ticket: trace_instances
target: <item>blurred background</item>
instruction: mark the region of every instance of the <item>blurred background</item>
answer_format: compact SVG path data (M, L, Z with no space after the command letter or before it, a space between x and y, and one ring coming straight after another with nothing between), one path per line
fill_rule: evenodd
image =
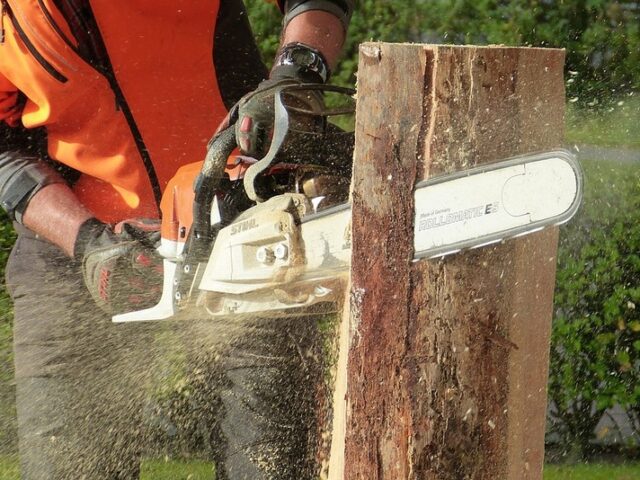
M333 76L333 83L349 86L356 84L357 45L368 40L427 43L558 47L566 49L566 98L565 147L576 153L585 171L585 199L577 217L561 229L552 341L545 479L590 479L629 480L640 477L640 2L592 0L433 0L359 0L342 61ZM0 290L0 479L17 479L16 441L11 342L12 309L3 284ZM165 448L164 458L155 451L143 469L144 479L211 478L212 467L194 442L185 437ZM245 0L257 39L267 65L272 61L278 44L281 16L274 4L263 0ZM158 397L188 410L189 385L176 360ZM0 272L4 279L4 265L15 236L5 217L0 218ZM164 435L178 437L175 419L155 417Z

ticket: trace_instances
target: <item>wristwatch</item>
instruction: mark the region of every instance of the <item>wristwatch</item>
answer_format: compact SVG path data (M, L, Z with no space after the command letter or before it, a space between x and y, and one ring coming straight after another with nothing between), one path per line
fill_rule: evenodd
M288 69L294 69L303 76L316 75L320 78L322 83L326 82L330 75L330 72L326 61L322 53L310 46L300 43L290 43L282 48L275 61L274 65L274 69L281 67Z

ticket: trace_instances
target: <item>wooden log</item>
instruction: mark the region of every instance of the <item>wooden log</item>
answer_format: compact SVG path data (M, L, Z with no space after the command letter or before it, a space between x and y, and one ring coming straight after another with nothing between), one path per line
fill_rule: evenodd
M344 460L334 478L378 480L383 479L542 479L549 343L558 231L554 227L529 237L435 261L413 262L413 187L418 180L521 154L561 147L564 109L563 50L370 43L360 46L355 160L352 193L353 206L351 294L344 450Z

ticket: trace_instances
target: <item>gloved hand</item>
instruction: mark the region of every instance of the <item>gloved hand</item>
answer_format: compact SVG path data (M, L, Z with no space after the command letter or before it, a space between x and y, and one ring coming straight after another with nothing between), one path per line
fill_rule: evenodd
M238 115L235 123L237 144L243 154L258 159L263 158L268 151L274 126L274 96L277 90L281 88L301 86L305 84L322 84L328 79L329 72L323 57L317 50L302 44L295 43L283 47L270 74L270 78L260 83L257 89L242 98L234 111L230 112L230 117ZM320 92L292 88L282 97L285 105L301 111L318 112L325 107ZM306 118L298 113L292 123L313 121L312 117Z
M134 220L122 222L113 227L93 218L88 220L81 226L75 243L74 256L81 265L84 282L93 299L102 310L110 315L147 308L156 304L161 294L162 284L162 260L155 249L160 239L159 223L155 221Z

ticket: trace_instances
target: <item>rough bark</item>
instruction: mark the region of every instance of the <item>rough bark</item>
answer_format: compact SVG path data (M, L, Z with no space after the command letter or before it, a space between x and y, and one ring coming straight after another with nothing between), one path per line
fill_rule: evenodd
M353 200L350 342L347 372L347 408L344 479L540 479L542 470L549 340L558 231L552 229L521 239L436 261L413 262L413 185L424 178L522 154L561 146L564 108L563 50L493 47L462 47L368 43L360 48Z

